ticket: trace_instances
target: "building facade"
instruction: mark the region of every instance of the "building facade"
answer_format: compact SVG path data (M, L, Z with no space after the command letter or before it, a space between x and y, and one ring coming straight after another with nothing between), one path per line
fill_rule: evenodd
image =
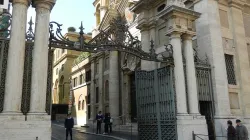
M52 111L52 119L61 120L59 119L64 119L66 114L68 113L68 108L70 97L70 90L71 74L71 70L74 64L77 60L76 60L80 55L81 57L82 52L75 51L73 50L69 50L56 48L54 51L53 77L52 102L53 100ZM76 41L77 43L79 36L79 34L75 32L69 31L69 32L65 34L65 38L69 39L71 41ZM84 35L84 36L88 41L92 38L88 35Z
M250 129L249 115L249 95L250 97L249 80L250 69L249 64L249 52L250 42L249 38L250 26L250 0L235 1L219 0L206 0L196 1L188 0L184 1L180 0L173 1L157 0L138 1L122 0L107 1L103 0L95 0L93 3L96 9L96 27L93 31L93 38L98 34L98 30L104 30L108 26L111 19L119 14L123 15L126 19L131 33L142 41L142 49L149 52L150 46L150 40L154 40L156 52L162 52L164 49L164 44L172 44L174 48L174 52L179 51L188 62L189 68L184 67L180 55L175 57L175 72L181 74L180 83L184 84L175 85L184 88L176 91L177 96L177 108L178 118L183 121L178 121L178 136L186 136L191 139L192 130L196 133L208 134L216 134L217 136L226 135L226 121L229 119L234 120L238 118ZM165 66L163 64L145 61L139 61L131 56L116 52L110 52L109 54L103 53L95 54L91 59L91 85L90 94L92 92L90 101L91 107L90 112L93 120L97 111L110 112L113 117L117 118L117 123L121 123L125 124L136 120L136 110L133 110L136 106L134 78L134 69L151 70ZM212 125L206 125L208 120L203 111L206 101L198 99L190 93L197 95L203 94L196 90L196 80L187 79L187 83L183 82L185 73L190 79L190 73L183 72L189 70L191 57L187 55L187 47L191 46L198 51L197 53L200 58L207 58L211 68L212 90L213 96L212 103L214 107L210 113L214 113ZM109 64L109 70L105 70L106 59ZM106 97L110 97L106 104ZM188 86L187 92L183 89ZM191 130L189 126L193 126Z

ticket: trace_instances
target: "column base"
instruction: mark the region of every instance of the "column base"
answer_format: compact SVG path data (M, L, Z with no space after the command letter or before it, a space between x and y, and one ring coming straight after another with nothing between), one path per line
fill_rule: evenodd
M178 113L177 118L177 130L178 140L191 140L193 139L192 135L193 131L195 134L202 134L207 135L208 133L207 126L205 118L205 116L197 115L188 115L190 114L183 115L185 114L179 115ZM207 140L205 137L204 140Z
M0 136L1 140L36 140L36 138L39 140L50 140L51 138L51 120L49 115L27 115L26 118L27 116L26 120L24 115L20 114L12 115L14 114L7 114L1 113L0 116Z

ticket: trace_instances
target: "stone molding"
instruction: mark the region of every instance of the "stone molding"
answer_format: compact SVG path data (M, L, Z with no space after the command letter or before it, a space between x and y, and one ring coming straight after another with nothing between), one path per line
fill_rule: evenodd
M53 8L56 2L56 0L34 0L32 4L33 7L36 8L43 8L47 9L51 11Z
M192 40L192 36L193 38L194 34L188 34L186 33L182 35L182 39L187 40Z
M173 5L167 8L157 15L159 19L163 19L163 20L167 21L167 35L171 34L173 32L179 32L189 34L194 36L195 34L195 29L194 24L195 20L199 18L201 14L192 10Z
M12 1L13 5L18 3L19 4L23 4L27 6L27 7L31 4L30 0L14 0Z
M239 0L229 0L228 5L229 3L229 7L232 7L237 8L242 10L243 9L245 4L247 3Z

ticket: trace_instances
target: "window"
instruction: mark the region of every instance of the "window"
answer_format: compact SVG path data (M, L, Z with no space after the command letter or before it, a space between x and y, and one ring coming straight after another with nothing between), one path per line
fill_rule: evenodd
M76 87L77 85L77 77L73 79L73 87Z
M88 119L92 118L91 117L91 107L92 106L88 105L88 112L87 110L88 114Z
M81 110L81 101L78 101L78 110Z
M234 66L234 60L233 55L231 55L225 54L225 58L226 68L227 72L228 84L235 85L236 85L236 80Z
M86 72L86 82L92 81L91 80L91 70L90 70Z
M96 87L96 103L99 103L99 89L100 88Z
M221 10L220 8L219 12L220 18L221 26L225 28L229 28L228 16L227 11Z
M65 70L64 69L64 64L62 64L61 71Z
M105 100L108 101L109 101L109 83L108 79L105 83Z
M56 70L56 75L58 75L58 67Z
M81 73L80 78L80 85L83 84L83 75Z
M82 110L84 110L84 100L82 100Z
M163 4L157 8L157 12L161 12L163 9L164 11L164 9L166 6L166 4Z
M88 84L87 89L87 104L90 104L91 97L90 90L90 86Z
M105 70L108 70L109 68L109 57L106 57L105 60Z
M246 37L250 37L250 15L244 14L243 15L243 19L244 23L245 33Z
M65 51L65 49L62 49L62 55Z

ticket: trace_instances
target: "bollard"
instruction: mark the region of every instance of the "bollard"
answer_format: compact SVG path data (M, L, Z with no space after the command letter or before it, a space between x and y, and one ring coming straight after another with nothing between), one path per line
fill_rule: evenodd
M36 140L38 140L38 137L36 137Z

